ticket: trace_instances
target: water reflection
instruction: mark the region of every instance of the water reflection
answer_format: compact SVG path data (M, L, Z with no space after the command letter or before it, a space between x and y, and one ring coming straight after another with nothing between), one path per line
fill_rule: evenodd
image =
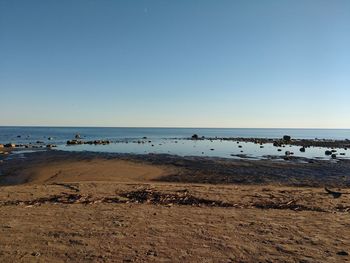
M172 154L182 156L205 156L231 158L267 158L270 156L278 156L282 158L289 152L292 156L308 158L329 159L332 157L325 155L325 151L330 149L322 147L310 147L305 149L305 152L300 151L301 146L286 145L283 147L276 147L271 143L267 143L262 145L249 142L226 141L214 140L200 140L196 141L188 140L158 139L151 140L143 140L133 141L123 140L107 145L85 145L87 144L72 146L60 145L56 149L68 151L84 151L107 152L123 153L144 154L154 153L157 154ZM336 149L337 158L350 158L350 150Z

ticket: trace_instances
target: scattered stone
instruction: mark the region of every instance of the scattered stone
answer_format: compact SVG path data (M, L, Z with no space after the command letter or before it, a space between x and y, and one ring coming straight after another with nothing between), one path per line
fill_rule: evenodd
M83 144L83 142L79 140L68 140L67 143L67 145L76 145Z
M345 154L346 153L341 153L339 154L344 156Z
M38 252L32 252L31 255L37 257L41 256L42 255Z
M283 150L281 149L277 149L277 151L281 152Z
M300 148L300 152L305 152L306 148L305 150L305 147L301 147L303 148Z
M21 138L21 135L17 135L17 138Z
M240 145L237 147L242 148L242 146Z
M344 256L348 256L349 254L349 253L343 250L338 252L337 251L337 255Z
M261 145L260 148L264 148L265 147Z
M58 146L53 144L49 144L45 146L48 148L53 148Z
M291 152L290 151L286 151L285 154L287 156L291 155Z
M213 147L212 149L209 150L214 151Z
M332 152L328 150L326 150L325 153L325 155L332 155Z
M332 154L331 157L332 159L336 159L337 155L336 154Z
M191 138L193 139L191 140L198 140L199 136L197 134L193 134Z

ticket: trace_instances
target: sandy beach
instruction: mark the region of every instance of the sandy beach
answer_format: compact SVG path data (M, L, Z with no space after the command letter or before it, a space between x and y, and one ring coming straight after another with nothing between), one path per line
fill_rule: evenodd
M218 158L200 158L163 155L126 155L94 153L73 153L57 151L42 151L18 156L1 164L0 219L0 256L3 262L202 262L345 262L350 259L350 238L349 225L350 199L349 178L345 171L349 171L349 162L327 163L321 161L313 163L293 162L227 160ZM324 185L342 193L341 197L335 198L324 190ZM319 172L328 166L327 173Z

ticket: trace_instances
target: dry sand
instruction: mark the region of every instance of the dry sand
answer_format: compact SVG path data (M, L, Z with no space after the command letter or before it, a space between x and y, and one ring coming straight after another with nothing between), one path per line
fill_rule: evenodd
M61 153L66 159L50 154L40 154L25 161L17 160L2 165L1 169L19 185L0 187L0 262L348 262L350 258L350 194L344 194L339 198L334 198L319 187L297 187L274 184L255 185L217 184L198 182L189 183L179 182L166 182L159 179L173 177L179 173L181 178L192 171L178 164L187 162L179 157L173 165L163 165L131 159L80 155L75 158L68 154ZM341 192L350 192L347 187Z

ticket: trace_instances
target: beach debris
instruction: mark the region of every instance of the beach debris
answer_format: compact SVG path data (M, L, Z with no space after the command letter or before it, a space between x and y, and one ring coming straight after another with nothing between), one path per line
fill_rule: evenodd
M325 188L325 192L326 190L327 194L329 194L333 196L333 198L340 198L343 193L334 191L331 190L326 187Z
M41 253L39 252L32 252L31 255L35 257L37 257L41 256Z
M74 186L70 184L60 183L53 183L52 185L62 186L68 189L72 190L76 192L79 192L80 191L78 186Z
M213 200L195 197L190 195L188 191L178 191L175 193L163 193L149 189L141 189L143 190L138 190L121 194L121 196L128 199L133 202L140 203L147 203L165 205L180 205L203 206L228 207L232 207L232 204L227 203L220 201Z

